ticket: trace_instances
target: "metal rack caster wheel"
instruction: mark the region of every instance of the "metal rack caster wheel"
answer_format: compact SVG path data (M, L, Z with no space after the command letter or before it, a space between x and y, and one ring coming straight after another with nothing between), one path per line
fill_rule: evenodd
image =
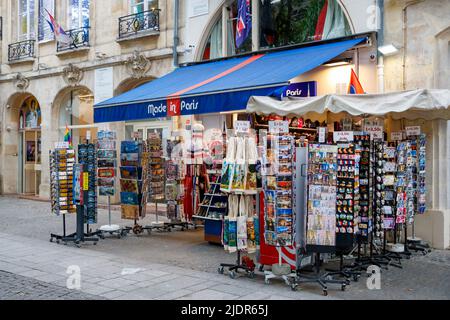
M328 296L328 291L327 290L323 290L323 296Z
M52 243L53 243L53 239L52 237L49 241Z
M341 291L346 291L346 285L342 285L341 287Z
M297 291L297 285L294 283L292 283L291 286L291 290L295 292Z
M122 237L123 236L119 233L117 237L119 238L117 239L121 239Z
M234 271L230 271L229 276L231 279L236 279L236 273Z
M94 242L93 245L96 246L97 244L97 242Z
M254 279L255 277L255 273L254 272L250 272L249 271L248 276L250 279Z
M270 285L270 280L269 279L265 279L265 283L266 285Z
M147 231L148 236L149 234L150 236L152 232L149 228Z
M264 265L260 265L259 267L259 271L262 272L264 272Z
M218 269L218 273L222 275L224 274L224 268L223 267L219 267Z
M354 282L358 282L359 278L359 276L357 275L353 275L353 280Z

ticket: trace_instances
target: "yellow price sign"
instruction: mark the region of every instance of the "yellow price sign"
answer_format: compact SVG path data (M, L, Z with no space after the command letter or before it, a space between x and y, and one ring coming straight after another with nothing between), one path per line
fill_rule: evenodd
M89 173L85 172L83 174L83 191L88 191L89 189Z

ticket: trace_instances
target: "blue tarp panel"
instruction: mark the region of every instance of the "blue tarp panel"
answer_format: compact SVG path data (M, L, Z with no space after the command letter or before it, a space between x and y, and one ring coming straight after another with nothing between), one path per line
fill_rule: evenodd
M276 52L234 58L212 62L181 67L163 77L150 82L123 94L95 105L94 110L94 119L96 123L104 122L125 121L158 118L170 116L222 112L245 109L249 98L253 96L265 96L273 94L276 90L288 85L290 80L323 64L365 40L365 38L360 38Z

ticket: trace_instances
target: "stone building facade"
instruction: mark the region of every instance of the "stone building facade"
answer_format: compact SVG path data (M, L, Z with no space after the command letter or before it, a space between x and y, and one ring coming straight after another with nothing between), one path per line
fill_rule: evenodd
M173 70L175 1L155 0L136 1L132 0L57 0L9 0L0 2L0 15L2 19L2 35L0 55L1 70L0 79L0 194L33 194L45 199L49 199L49 164L48 153L63 136L66 124L72 131L74 144L90 137L94 139L97 128L93 127L93 103L124 92ZM70 43L55 40L46 20L50 20L47 10L70 36ZM120 139L124 139L125 123L111 125L118 133ZM184 7L179 8L179 17L184 14ZM183 21L179 19L179 30L183 30ZM180 39L178 48L182 48L182 39Z

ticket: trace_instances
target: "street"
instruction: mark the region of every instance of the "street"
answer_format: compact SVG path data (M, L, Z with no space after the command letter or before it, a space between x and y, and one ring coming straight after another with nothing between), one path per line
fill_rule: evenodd
M365 276L357 283L352 283L344 293L337 287L329 286L329 297L324 297L317 285L302 285L296 293L279 280L273 280L270 285L264 284L263 274L257 274L256 278L239 277L233 280L226 276L217 274L217 266L223 262L234 262L235 256L224 252L222 248L204 243L202 229L180 232L144 234L138 237L131 234L123 239L109 238L102 240L95 246L89 244L79 248L49 243L49 233L60 233L62 218L54 216L50 213L49 203L24 200L12 197L0 197L0 299L189 299L200 300L213 299L226 300L230 299L249 300L356 299L448 299L450 295L450 251L434 251L427 256L414 256L411 260L403 262L403 269L390 268L382 273L381 290L367 290ZM123 225L130 225L128 221L120 220L120 214L114 210L114 222ZM105 210L99 210L100 225L106 223L107 215ZM68 232L73 231L74 217L68 217Z

